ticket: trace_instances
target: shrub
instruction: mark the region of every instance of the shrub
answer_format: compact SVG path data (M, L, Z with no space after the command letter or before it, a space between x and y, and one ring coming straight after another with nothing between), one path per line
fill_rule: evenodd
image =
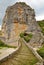
M30 37L29 36L25 36L24 39L27 43L28 42L30 41Z
M40 56L44 58L44 46L38 50L36 51L38 52Z
M20 37L23 38L24 37L24 33L20 33Z
M25 5L27 4L23 2L19 2L21 3L20 4Z
M3 43L0 39L0 47L3 46L4 46L4 41Z
M27 35L30 36L28 37L32 38L32 33L31 33Z
M25 41L28 42L29 42L32 37L32 33L29 34L25 33L20 33L20 37L23 38L24 38Z
M42 21L38 21L39 26L41 27L42 31L41 31L43 34L44 36L44 20Z

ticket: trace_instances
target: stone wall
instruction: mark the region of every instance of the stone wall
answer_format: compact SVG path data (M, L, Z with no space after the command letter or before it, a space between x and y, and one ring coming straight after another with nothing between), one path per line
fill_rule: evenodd
M13 52L9 54L4 56L4 57L0 59L0 64L8 59L12 58L20 49L21 48L21 44L19 40L18 42L19 46L14 50L16 51L13 51Z
M26 43L26 41L22 38L23 43L26 44L27 47L29 48L39 61L39 62L43 62L43 59L37 52L32 46L28 45L28 43Z
M41 35L42 33L41 33L41 30L38 24L37 23L35 18L35 12L34 9L33 9L25 3L22 2L17 2L17 3L15 3L14 5L10 6L7 9L3 20L3 24L2 24L2 33L3 33L3 37L5 37L6 39L5 42L8 42L9 45L9 42L13 41L13 42L19 39L19 35L21 32L31 32L31 33L34 33L34 34L30 43L37 43L38 44L40 42L40 45L43 42L43 38L42 35ZM8 41L10 41L8 42Z

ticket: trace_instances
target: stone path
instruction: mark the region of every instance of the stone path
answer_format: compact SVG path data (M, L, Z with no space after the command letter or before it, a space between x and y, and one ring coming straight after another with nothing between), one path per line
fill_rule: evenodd
M14 55L13 56L12 58L8 59L4 62L0 64L1 65L33 65L38 62L38 61L31 51L29 49L25 44L24 45L21 39L22 45L19 51Z

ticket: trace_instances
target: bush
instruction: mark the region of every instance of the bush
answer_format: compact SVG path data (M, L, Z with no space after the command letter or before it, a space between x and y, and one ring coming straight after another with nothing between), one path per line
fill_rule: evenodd
M23 38L24 37L24 33L20 33L20 37Z
M20 4L25 5L27 4L23 2L19 2L21 3Z
M43 34L44 36L44 20L42 21L38 21L39 26L41 27L42 31L41 31Z
M27 43L28 42L30 41L30 37L29 36L25 36L24 39Z
M28 37L32 38L32 33L31 33L27 35L30 36Z
M22 39L23 37L26 42L29 42L32 37L32 36L31 32L30 34L24 33L20 33L20 36Z
M3 43L0 39L0 47L3 46L4 46L4 41Z
M40 56L44 58L44 46L38 50L36 51L38 52Z

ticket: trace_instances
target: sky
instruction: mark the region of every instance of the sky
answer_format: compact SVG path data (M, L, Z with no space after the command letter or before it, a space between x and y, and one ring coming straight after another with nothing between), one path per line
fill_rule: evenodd
M0 0L0 26L1 28L3 18L5 14L5 12L8 6L10 6L16 3L17 2L25 2L35 10L35 13L36 17L35 15L36 20L43 20L44 18L44 0Z

